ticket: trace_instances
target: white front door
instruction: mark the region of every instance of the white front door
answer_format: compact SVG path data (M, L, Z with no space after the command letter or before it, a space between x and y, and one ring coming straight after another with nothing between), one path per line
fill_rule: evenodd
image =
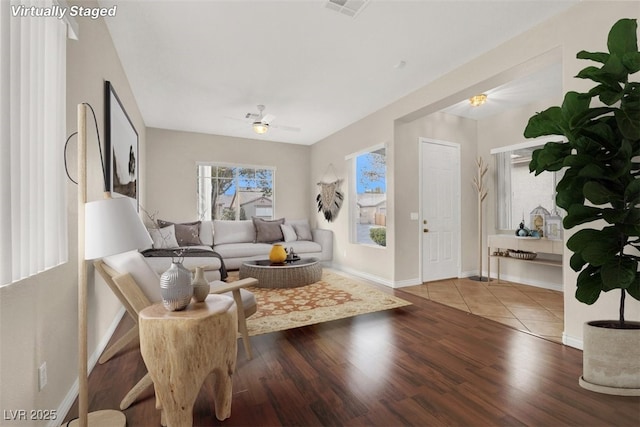
M456 144L420 138L421 164L421 226L420 230L422 249L422 281L426 282L459 276L460 237L460 146Z

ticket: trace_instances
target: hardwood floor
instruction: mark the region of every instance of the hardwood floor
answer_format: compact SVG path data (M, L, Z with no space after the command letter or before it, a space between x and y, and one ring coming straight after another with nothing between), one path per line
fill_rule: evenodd
M575 349L518 331L502 324L400 291L385 290L414 303L410 306L292 330L251 337L254 359L247 361L241 343L238 347L238 366L234 378L234 394L231 417L223 422L216 420L212 406L213 382L211 378L206 381L198 397L194 411L194 425L201 426L365 426L523 426L638 426L640 422L640 398L603 395L584 390L578 386L583 354ZM97 365L90 377L90 410L118 408L121 399L146 371L138 349L133 346L103 365ZM158 426L161 417L155 409L155 399L151 387L139 401L125 411L129 426ZM123 334L132 324L130 318L124 318L111 341ZM77 415L77 401L65 421Z

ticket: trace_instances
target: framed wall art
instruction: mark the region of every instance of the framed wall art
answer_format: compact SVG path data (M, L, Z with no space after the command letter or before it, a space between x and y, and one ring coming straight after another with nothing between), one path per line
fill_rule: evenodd
M108 185L112 193L136 199L136 206L138 206L138 173L139 167L138 134L124 107L119 99L111 82L105 81L105 122L106 156Z

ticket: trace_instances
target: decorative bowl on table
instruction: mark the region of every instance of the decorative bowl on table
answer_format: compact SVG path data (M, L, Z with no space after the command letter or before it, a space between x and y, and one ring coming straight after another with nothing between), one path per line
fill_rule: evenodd
M528 260L532 260L536 258L538 253L525 251L517 250L510 250L512 249L508 250L508 256L519 259Z

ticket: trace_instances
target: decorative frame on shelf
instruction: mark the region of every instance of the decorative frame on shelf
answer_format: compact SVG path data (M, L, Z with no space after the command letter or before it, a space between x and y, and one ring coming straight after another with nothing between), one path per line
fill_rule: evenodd
M563 231L562 218L558 216L551 216L546 218L545 226L546 228L545 232L546 232L545 236L549 239L556 240L561 240L563 237L562 233Z
M111 82L105 80L105 143L108 186L111 192L135 199L138 209L138 198L139 142L138 134L133 124L116 93Z

